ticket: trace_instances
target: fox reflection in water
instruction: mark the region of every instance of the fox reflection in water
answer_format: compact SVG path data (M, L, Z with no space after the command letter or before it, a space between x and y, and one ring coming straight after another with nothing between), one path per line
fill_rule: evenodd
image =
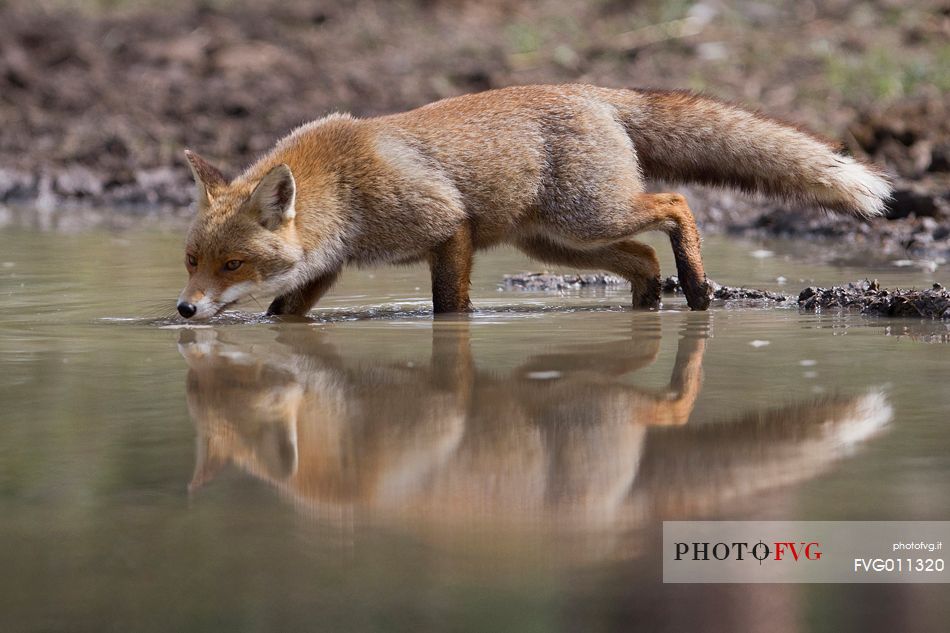
M708 319L683 330L668 386L654 391L629 384L628 375L656 361L661 337L640 335L606 344L564 345L558 352L535 355L513 370L478 369L471 354L468 322L434 322L430 362L426 365L343 357L327 335L307 325L280 329L275 342L260 346L231 343L214 330L183 331L179 347L188 364L187 399L197 430L197 460L191 491L207 483L228 463L271 483L311 510L333 512L341 509L435 521L520 521L556 517L556 524L639 523L652 517L683 518L704 513L731 499L814 476L888 422L892 412L883 393L873 391L855 397L831 396L712 423L687 425L701 387Z

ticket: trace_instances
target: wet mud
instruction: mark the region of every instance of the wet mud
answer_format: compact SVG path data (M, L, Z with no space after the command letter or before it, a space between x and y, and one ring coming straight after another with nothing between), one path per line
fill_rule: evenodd
M950 292L937 282L930 289L881 288L877 281L863 280L829 288L807 287L798 294L797 303L800 309L813 312L840 311L857 311L863 314L879 316L939 319L950 319ZM625 289L629 284L619 277L602 274L577 274L523 273L505 275L501 283L501 289L543 292L559 292L584 289ZM753 288L724 286L709 279L713 300L790 305L790 297L781 293ZM682 295L682 290L676 275L663 279L661 287L666 296Z
M923 290L915 289L889 289L881 288L877 281L864 280L830 288L808 287L801 291L798 298L799 307L804 310L819 312L834 310L848 310L859 311L863 314L879 316L942 319L950 319L950 293L941 285L935 283L932 288Z
M585 289L623 289L629 287L629 283L617 276L597 273L583 274L556 274L531 272L527 273L505 275L500 286L506 290L517 290L543 292L555 292ZM734 301L739 300L752 301L785 302L790 298L780 293L752 288L725 286L711 280L707 280L711 290L712 300ZM669 276L661 281L661 290L666 295L682 295L683 291L677 276Z

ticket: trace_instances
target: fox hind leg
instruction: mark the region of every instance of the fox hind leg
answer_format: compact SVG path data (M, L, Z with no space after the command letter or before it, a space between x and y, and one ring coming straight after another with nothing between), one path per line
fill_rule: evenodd
M616 273L631 282L633 307L637 309L655 309L659 308L661 287L659 261L653 248L631 239L592 248L575 248L540 237L521 238L516 245L528 255L547 263L583 268L601 269Z
M700 249L700 236L693 216L683 195L675 193L637 193L622 203L617 200L602 204L598 212L587 214L583 221L561 222L557 229L569 239L580 243L603 244L629 243L631 237L642 232L656 230L664 232L669 236L681 285L690 308L694 310L706 310L709 303L709 287L705 274ZM610 270L617 269L601 264Z
M710 300L710 288L705 274L701 255L699 234L692 211L688 207L685 197L680 194L667 193L665 194L642 194L637 197L637 212L641 213L645 210L651 217L662 218L662 228L670 238L679 280L689 306L692 310L707 310Z

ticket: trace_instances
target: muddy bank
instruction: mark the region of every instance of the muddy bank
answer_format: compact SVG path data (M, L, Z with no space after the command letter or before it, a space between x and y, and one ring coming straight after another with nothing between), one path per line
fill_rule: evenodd
M858 311L863 314L893 317L911 317L950 320L950 291L936 283L929 289L882 289L877 281L864 280L830 288L808 287L799 292L797 303L800 309L815 312L838 311ZM504 289L543 292L558 292L583 289L624 289L630 287L626 281L616 276L603 274L562 275L546 273L523 273L504 276L500 286ZM785 294L759 289L724 286L709 279L713 300L759 303L786 304L791 298ZM676 276L669 276L662 281L661 288L665 295L682 295L682 290Z
M335 110L370 116L408 109L447 96L514 84L580 82L622 87L690 88L749 105L838 139L854 154L875 160L896 177L897 191L886 219L870 223L756 201L726 192L693 189L690 200L704 231L833 239L841 247L934 258L950 257L950 212L948 174L950 103L945 65L950 19L945 4L934 0L872 4L851 0L822 3L740 1L728 9L715 2L664 3L656 1L591 3L436 0L331 2L302 0L184 4L170 9L120 3L111 11L91 2L82 10L17 1L0 3L0 189L0 206L19 206L27 211L0 213L0 224L19 222L74 226L103 217L73 210L115 208L135 214L162 208L166 216L187 216L193 190L181 150L190 146L215 160L232 176L294 126ZM36 208L47 215L38 219L29 214Z
M559 292L584 289L629 289L629 283L624 279L614 275L598 273L580 274L533 273L508 274L502 278L501 287L505 290L514 290L544 292ZM738 300L753 301L784 302L790 299L786 295L770 291L741 287L724 286L708 279L712 291L711 296L713 300L733 301ZM677 276L669 276L661 281L661 291L667 295L682 295L682 290Z
M830 288L808 287L799 294L798 303L802 309L818 312L833 310L858 310L863 314L893 317L908 317L950 319L950 293L941 284L934 284L932 288L924 290L910 289L885 289L880 287L877 281L864 280Z
M545 292L556 291L575 290L585 288L622 288L629 287L629 282L618 276L600 273L574 274L525 273L504 275L501 285L503 289Z

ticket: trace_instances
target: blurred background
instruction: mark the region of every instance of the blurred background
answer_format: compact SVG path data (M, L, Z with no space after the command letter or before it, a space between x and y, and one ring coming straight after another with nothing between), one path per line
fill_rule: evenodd
M889 215L903 221L875 232L891 231L890 244L936 255L950 253L950 209L947 174L950 164L950 5L944 0L736 0L596 0L588 2L487 0L225 1L151 3L137 0L0 1L0 201L48 209L74 203L139 210L163 206L184 212L193 195L181 149L190 146L234 174L291 128L335 110L368 116L408 109L444 97L515 84L585 82L613 87L686 88L757 108L841 141L853 154L878 161L898 177L898 193ZM867 232L859 223L824 222L817 214L793 221L760 204L753 211L717 193L696 206L704 228L815 234Z

